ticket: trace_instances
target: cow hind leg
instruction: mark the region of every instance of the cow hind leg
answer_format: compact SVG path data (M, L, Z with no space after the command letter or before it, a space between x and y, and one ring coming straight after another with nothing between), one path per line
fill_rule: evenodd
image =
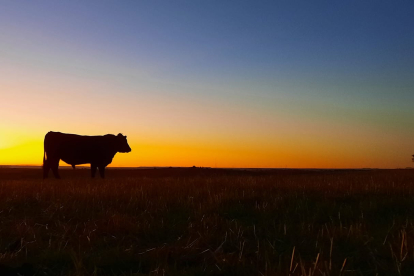
M99 171L101 178L105 178L105 166L99 166Z
M49 176L48 175L50 169L49 162L48 160L44 160L43 165L43 179L45 179Z
M96 173L97 167L95 164L91 164L91 177L94 178Z
M60 179L60 176L58 170L59 163L59 159L52 159L54 160L50 159L48 160L49 162L49 166L51 169L54 175L54 176L56 179Z

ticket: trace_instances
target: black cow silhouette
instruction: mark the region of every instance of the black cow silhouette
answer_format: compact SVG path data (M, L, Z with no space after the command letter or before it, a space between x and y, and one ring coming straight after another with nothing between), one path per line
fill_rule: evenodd
M126 153L132 151L127 141L127 137L120 134L116 135L108 134L101 136L84 136L73 134L69 134L57 132L48 132L45 137L44 144L43 171L43 178L47 178L49 170L51 169L55 177L59 179L60 177L58 172L59 160L62 160L68 164L75 168L75 165L91 163L91 173L92 179L95 175L96 169L99 168L99 173L103 179L105 175L105 167L112 162L113 158L117 152L121 152Z

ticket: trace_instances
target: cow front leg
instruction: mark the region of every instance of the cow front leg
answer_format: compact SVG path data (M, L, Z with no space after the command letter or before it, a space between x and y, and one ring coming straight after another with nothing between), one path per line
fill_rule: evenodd
M95 164L91 164L91 177L94 178L96 173L97 167Z
M99 171L101 178L105 178L105 166L99 166Z

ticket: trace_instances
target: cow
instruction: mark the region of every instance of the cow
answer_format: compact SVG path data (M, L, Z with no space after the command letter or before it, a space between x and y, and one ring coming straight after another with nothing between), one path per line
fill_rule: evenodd
M108 134L101 136L86 136L49 131L45 136L44 143L43 170L43 177L44 179L48 177L49 170L51 169L56 179L60 178L58 171L59 161L62 160L68 164L75 168L75 165L91 163L91 175L94 179L96 171L98 167L101 178L105 178L105 167L112 162L112 160L117 152L127 153L132 151L127 141L127 136L124 136L120 133L116 136L112 134Z

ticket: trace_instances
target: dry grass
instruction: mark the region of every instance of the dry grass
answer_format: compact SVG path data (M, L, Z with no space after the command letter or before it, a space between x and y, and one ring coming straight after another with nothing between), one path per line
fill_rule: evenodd
M332 171L289 171L255 172L202 169L117 170L108 170L107 179L89 179L89 170L62 170L62 180L40 180L41 170L29 169L0 169L0 273L35 275L376 275L414 275L414 172L410 170Z

